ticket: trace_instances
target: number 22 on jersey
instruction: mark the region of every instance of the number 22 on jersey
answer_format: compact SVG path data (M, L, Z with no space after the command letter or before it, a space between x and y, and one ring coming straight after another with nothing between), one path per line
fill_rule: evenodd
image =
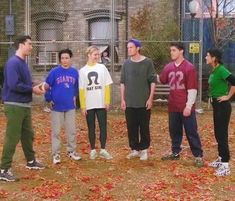
M170 72L168 76L169 77L169 81L170 89L173 90L185 89L185 86L183 82L182 83L184 76L183 72L179 71L176 72Z

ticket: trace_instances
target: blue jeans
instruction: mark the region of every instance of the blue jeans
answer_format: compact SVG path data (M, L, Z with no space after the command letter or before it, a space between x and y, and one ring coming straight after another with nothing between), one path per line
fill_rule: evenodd
M187 139L189 143L192 153L195 157L201 157L203 156L203 152L201 147L201 143L199 135L197 131L197 123L196 118L195 111L193 111L190 116L187 117L183 116L183 112L170 112L169 115L169 129L172 142L172 153L180 153L183 135L183 127L184 127Z

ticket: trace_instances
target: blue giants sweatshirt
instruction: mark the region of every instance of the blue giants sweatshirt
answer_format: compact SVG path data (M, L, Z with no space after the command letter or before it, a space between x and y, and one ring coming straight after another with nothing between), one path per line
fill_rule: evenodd
M30 72L28 68L28 66L25 61L19 57L15 55L9 59L5 65L4 72L4 80L3 87L2 98L4 102L11 102L26 103L30 103L32 100L32 81Z
M52 69L49 73L46 79L46 83L50 85L50 90L46 93L45 97L47 102L53 101L52 102L54 103L53 107L53 111L61 112L65 112L72 109L75 109L76 107L74 103L74 99L78 94L78 72L75 68L71 67L67 69L63 68L62 66L58 65L58 66Z

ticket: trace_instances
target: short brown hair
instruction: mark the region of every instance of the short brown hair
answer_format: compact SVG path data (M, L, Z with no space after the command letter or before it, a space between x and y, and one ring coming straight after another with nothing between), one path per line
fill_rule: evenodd
M17 50L19 48L19 44L24 44L28 39L31 40L31 37L28 35L20 35L22 36L18 36L15 41L14 44Z

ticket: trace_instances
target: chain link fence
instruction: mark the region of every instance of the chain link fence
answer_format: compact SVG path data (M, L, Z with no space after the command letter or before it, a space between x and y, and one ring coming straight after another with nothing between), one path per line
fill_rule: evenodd
M16 36L22 34L31 34L33 42L33 51L31 55L28 59L28 62L35 80L43 80L50 70L59 63L58 57L58 53L61 49L68 48L72 50L74 55L73 60L73 65L78 69L86 64L86 57L85 52L87 47L91 45L96 45L100 48L101 57L100 62L104 63L110 71L114 81L112 93L113 104L118 104L120 99L119 90L119 84L120 70L123 63L128 56L126 47L128 39L132 37L136 37L142 41L143 47L141 51L146 56L152 58L156 69L156 73L160 73L165 64L170 61L169 50L169 46L172 41L184 41L186 49L185 57L189 59L198 68L200 86L206 97L206 84L203 84L202 72L204 69L200 60L202 53L189 51L195 43L202 47L202 43L199 36L200 20L195 18L193 22L187 10L183 12L188 1L154 0L148 0L144 2L140 0L91 0L83 1L77 0L73 1L65 0L40 0L34 1L30 0L20 1L3 0L0 16L0 24L3 29L0 29L0 70L2 68L7 59L14 51L12 43ZM183 1L186 5L181 5Z

